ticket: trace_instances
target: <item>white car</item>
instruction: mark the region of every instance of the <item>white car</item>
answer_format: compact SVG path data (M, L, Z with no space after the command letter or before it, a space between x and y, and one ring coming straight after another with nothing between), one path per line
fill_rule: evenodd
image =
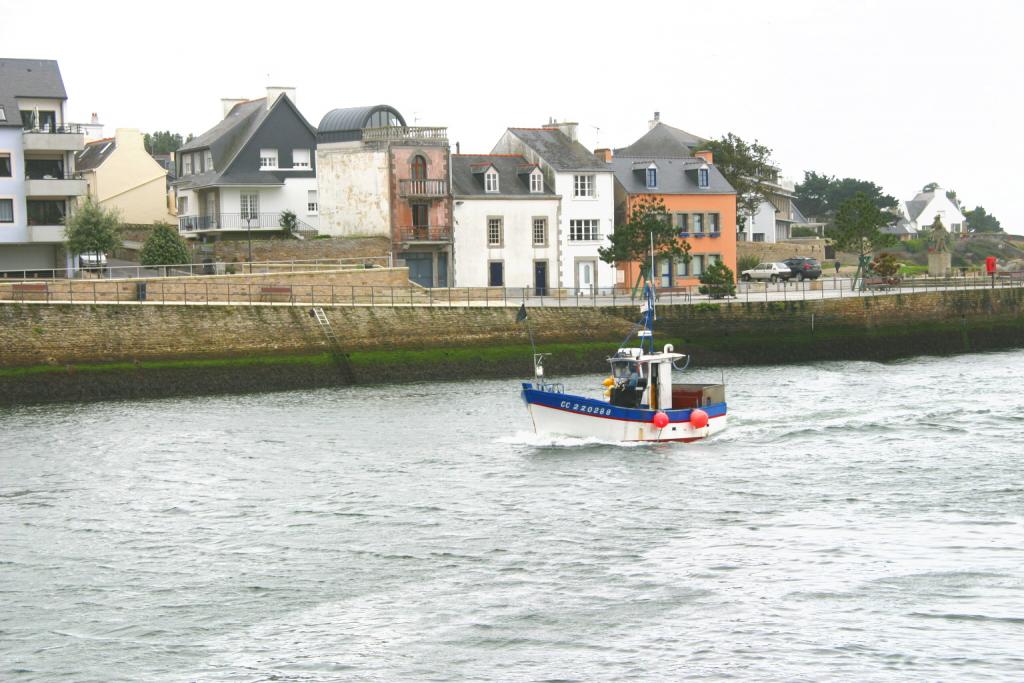
M88 252L79 255L79 263L81 268L94 268L105 267L107 264L107 258L105 254L101 252Z
M769 262L762 263L751 269L742 271L741 276L741 281L748 282L754 280L769 281L774 283L780 280L788 280L792 274L790 267L784 263L780 262Z

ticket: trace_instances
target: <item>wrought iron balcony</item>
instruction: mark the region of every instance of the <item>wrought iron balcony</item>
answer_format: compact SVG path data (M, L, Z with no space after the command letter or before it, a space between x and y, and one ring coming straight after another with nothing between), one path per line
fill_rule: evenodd
M427 242L444 243L451 242L452 238L452 230L451 226L413 226L411 227L403 227L399 229L401 241L406 242L418 242L422 243Z
M434 198L443 197L448 194L448 184L446 180L442 179L409 179L407 180L399 180L399 195L402 197L421 197Z
M362 133L362 142L422 142L440 144L447 144L447 127L411 127L393 126L378 128L363 128Z
M214 230L284 230L280 224L281 212L267 212L263 213L222 213L206 215L193 215L179 216L179 230L183 232L192 232ZM298 231L311 231L315 229L297 217Z

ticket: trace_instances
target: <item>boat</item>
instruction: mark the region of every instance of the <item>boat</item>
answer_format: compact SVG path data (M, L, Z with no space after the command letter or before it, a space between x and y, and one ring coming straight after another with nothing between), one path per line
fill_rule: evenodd
M656 318L654 288L650 282L644 285L643 317L623 343L609 358L611 373L604 381L602 397L596 398L565 393L564 385L548 381L544 376L543 361L546 354L538 354L534 347L534 382L522 382L522 398L528 409L535 431L538 435L589 438L613 442L692 442L705 439L725 429L727 421L727 408L724 383L674 383L673 371L682 372L689 364L689 356L675 351L671 344L667 344L659 351L655 349L653 324ZM524 303L517 319L528 319ZM628 345L635 334L637 345Z

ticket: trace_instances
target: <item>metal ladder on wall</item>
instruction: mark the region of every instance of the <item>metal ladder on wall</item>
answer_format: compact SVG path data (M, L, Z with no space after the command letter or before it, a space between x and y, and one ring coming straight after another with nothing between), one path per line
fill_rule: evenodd
M330 322L322 308L318 307L314 307L310 309L310 315L316 320L324 334L330 346L330 352L334 362L346 384L354 384L356 380L355 374L346 354L344 353L339 340L336 335Z
M341 352L339 341L323 309L319 307L315 307L310 310L321 328L325 336L335 352Z

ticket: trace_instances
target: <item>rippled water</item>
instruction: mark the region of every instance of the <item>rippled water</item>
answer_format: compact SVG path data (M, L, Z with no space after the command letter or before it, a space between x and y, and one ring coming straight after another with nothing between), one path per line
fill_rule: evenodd
M1023 680L1024 676L1024 351L884 364L840 363L727 371L732 426L710 443L632 447L534 438L514 382L476 382L295 392L268 395L25 408L0 415L0 681L141 681L784 680ZM598 373L568 381L573 390L598 392Z

